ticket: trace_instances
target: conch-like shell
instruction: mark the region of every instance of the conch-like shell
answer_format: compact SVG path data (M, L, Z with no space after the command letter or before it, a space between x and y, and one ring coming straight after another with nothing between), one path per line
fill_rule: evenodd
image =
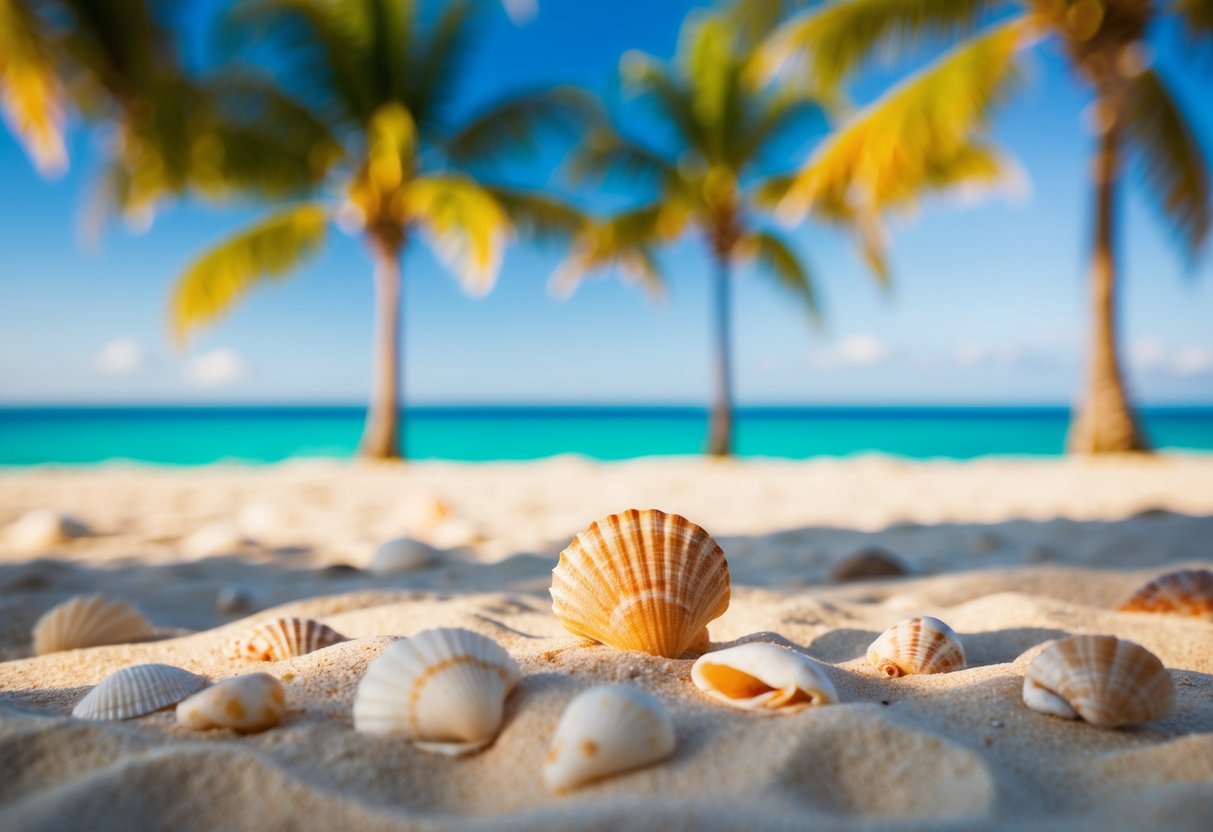
M1079 718L1097 726L1110 728L1162 718L1170 712L1174 697L1174 684L1169 674L1156 656L1138 644L1108 635L1075 635L1052 643L1027 666L1022 696L1026 706L1039 712L1070 719Z
M277 678L265 673L254 673L222 681L191 696L180 703L176 711L178 723L189 730L204 730L212 728L228 728L247 733L265 730L280 723L285 712L285 690Z
M590 524L561 554L550 589L554 612L569 632L624 650L633 650L676 659L690 648L706 649L708 645L707 623L725 613L730 599L729 572L723 551L703 529L683 517L654 510L629 510Z
M415 743L422 750L456 756L473 753L491 744L501 729L505 701L521 676L520 668L507 651L491 639L464 629L447 628L424 631L413 637L394 642L370 664L357 689L353 709L354 726L360 732L384 735L401 734Z
M1213 619L1213 570L1181 570L1161 576L1137 590L1119 609L1123 611L1137 611L1179 614Z
M837 703L838 696L833 684L815 661L793 650L770 643L749 643L706 654L694 662L690 676L697 687L716 700L741 709L782 713L794 713L809 707Z
M566 708L555 731L543 768L544 783L552 791L565 791L595 780L652 764L672 755L676 743L673 725L665 707L652 695L628 685L601 685L581 692Z
M887 676L894 677L905 675L944 673L963 669L965 665L965 652L959 636L944 622L936 618L924 616L903 620L887 630L872 643L867 652L868 663Z
M109 676L90 691L73 709L72 716L92 720L122 720L141 716L174 705L202 688L208 683L206 679L177 667L161 664L141 664L122 669Z
M226 650L227 657L249 659L259 661L277 661L304 655L346 641L345 637L326 625L316 620L296 617L282 617L261 622L229 643Z
M152 628L147 619L136 610L122 601L109 600L100 595L74 597L54 607L41 616L35 624L32 632L33 652L38 656L65 650L146 640L152 635Z

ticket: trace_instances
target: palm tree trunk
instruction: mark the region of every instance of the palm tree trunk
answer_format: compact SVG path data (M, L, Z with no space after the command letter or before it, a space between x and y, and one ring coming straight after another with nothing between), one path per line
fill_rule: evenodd
M732 451L732 423L733 413L731 367L730 285L730 259L726 256L717 256L716 261L715 292L715 343L713 372L714 378L714 396L710 417L707 453L714 456L729 456Z
M382 459L403 458L399 426L400 419L401 357L400 323L401 319L401 243L372 234L369 241L375 264L374 272L375 290L374 369L372 395L359 452L364 457Z
M1083 398L1072 421L1067 443L1070 452L1087 454L1145 451L1148 447L1140 432L1125 389L1117 349L1116 324L1116 304L1115 201L1122 133L1121 119L1111 119L1101 132L1094 167L1096 191L1096 223L1090 272L1092 325L1087 385ZM1108 108L1104 112L1117 112L1112 101L1102 99L1100 103Z

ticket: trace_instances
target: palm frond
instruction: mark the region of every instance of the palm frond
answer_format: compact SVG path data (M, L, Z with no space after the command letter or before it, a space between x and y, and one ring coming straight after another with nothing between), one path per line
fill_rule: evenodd
M736 33L739 42L746 51L755 47L771 34L781 23L809 4L812 0L733 0L725 9L723 14L732 31Z
M171 325L175 335L183 340L195 329L215 320L252 289L268 278L279 277L294 269L320 248L325 238L327 219L324 208L313 204L304 204L279 212L213 248L194 261L180 277L173 291L170 308Z
M621 212L605 219L594 220L586 224L576 239L568 256L557 268L549 283L549 290L558 297L569 297L584 278L593 272L615 266L619 267L627 279L638 281L650 292L661 292L664 283L653 252L654 248L668 238L662 227L664 206L660 204L652 204Z
M803 133L812 125L826 125L826 108L818 97L805 89L789 89L766 97L748 130L736 144L736 158L732 160L735 167L739 170L762 157L768 146L794 132Z
M552 89L509 98L489 107L473 118L448 141L446 148L448 154L455 162L493 164L503 160L533 153L537 150L545 133L568 136L573 135L600 116L594 99L584 91L573 87L558 87Z
M406 101L423 133L428 134L438 126L441 105L449 100L469 46L474 10L470 3L460 0L446 4L440 17L427 35L425 47L417 47L417 54L411 60L409 91Z
M1190 255L1195 256L1202 248L1210 228L1209 163L1189 122L1157 72L1149 70L1136 77L1130 85L1126 135L1139 161L1145 184L1158 203L1163 214L1175 227Z
M783 238L771 231L755 231L744 236L739 242L739 253L742 258L752 260L761 271L773 277L778 285L790 293L805 305L806 309L816 323L820 318L820 311L811 275L804 261Z
M475 296L486 294L495 282L500 264L502 251L510 226L505 210L489 191L468 177L449 175L418 178L408 183L403 192L403 213L407 221L418 224L422 228L439 257L458 279L466 292Z
M27 8L16 0L0 0L0 108L12 131L23 145L38 171L46 176L58 176L66 169L68 161L64 137L64 93L55 70L50 47Z
M623 55L620 61L620 73L625 90L652 103L659 114L674 126L683 142L688 146L706 155L709 144L707 135L698 121L690 95L685 87L668 73L663 63L653 56L637 51L629 51Z
M697 148L707 158L713 161L724 161L730 148L729 138L737 133L741 119L739 108L739 67L733 51L733 39L727 22L719 15L698 15L684 25L678 51L681 74L695 120L706 141Z
M1213 0L1175 0L1174 5L1175 11L1179 13L1189 34L1193 37L1213 37Z
M571 178L577 183L598 181L617 175L633 184L656 187L666 191L676 190L680 187L681 175L676 164L651 149L626 139L609 129L593 130L573 153L569 162L568 171Z
M589 221L588 216L578 208L556 197L532 192L494 186L484 186L502 208L514 229L524 236L541 243L569 241L583 231Z

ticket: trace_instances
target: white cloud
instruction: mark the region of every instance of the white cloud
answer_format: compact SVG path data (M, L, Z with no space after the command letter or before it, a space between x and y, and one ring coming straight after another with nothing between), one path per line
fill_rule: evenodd
M238 380L246 374L247 367L240 353L231 348L223 347L195 356L187 361L184 370L187 380L196 386L215 387L226 385Z
M1131 344L1128 351L1129 362L1131 366L1140 371L1150 371L1175 376L1195 376L1213 372L1213 348L1192 344L1171 348L1155 338L1143 338Z
M98 372L108 375L127 375L142 369L148 362L149 357L147 351L138 341L131 337L124 337L107 342L93 359L93 365Z
M884 342L872 335L865 333L858 333L847 336L832 347L816 351L810 355L810 362L814 367L825 368L873 366L885 362L891 355L890 349Z
M511 21L517 26L524 26L531 22L537 15L539 10L538 0L502 0L502 4Z
M1130 365L1142 369L1154 369L1164 366L1167 362L1167 350L1160 340L1152 338L1145 338L1134 342L1130 346L1128 352Z
M1176 375L1187 376L1206 374L1213 369L1213 349L1195 345L1189 345L1176 351L1170 360L1170 368Z
M966 343L957 348L952 357L957 365L968 368L995 367L1017 370L1043 369L1055 365L1060 357L1058 349L1042 345L1013 345L997 347L983 343Z

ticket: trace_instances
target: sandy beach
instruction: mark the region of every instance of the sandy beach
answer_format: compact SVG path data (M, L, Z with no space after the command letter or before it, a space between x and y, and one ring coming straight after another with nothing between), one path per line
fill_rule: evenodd
M1213 568L1213 456L1165 456L1155 459L908 462L879 457L801 462L672 459L603 464L566 456L536 463L370 465L304 460L273 466L37 468L0 473L0 529L32 510L50 508L74 516L90 534L34 551L20 541L0 540L0 829L358 829L688 828L725 829L1156 828L1204 830L1213 826L1213 621L1115 610L1138 585L1179 565ZM744 713L712 702L690 683L690 659L671 660L583 644L552 615L547 589L558 552L591 521L632 506L683 513L715 535L728 557L734 592L728 612L709 627L714 649L746 639L787 644L825 663L842 702L785 717ZM350 711L358 679L392 639L442 625L463 627L493 638L512 654L524 672L497 742L465 760L427 755L403 741L353 732ZM1170 717L1110 731L1029 711L1019 697L1025 666L1045 641L1074 633L1107 633L1136 641L1158 655L1174 679L1177 697ZM127 722L89 723L67 716L89 688L116 669L142 662L170 663L217 680L260 669L284 681L289 711L285 724L260 734L185 731L169 710ZM559 796L545 790L539 773L555 724L572 696L599 681L625 681L657 695L673 715L678 745L670 760ZM159 640L30 657L30 628L42 612L73 595L99 591L135 604L157 628ZM866 663L863 651L883 629L917 613L941 617L962 635L970 666L953 674L885 679ZM219 648L253 622L278 613L318 618L352 639L319 652L274 664L225 659ZM384 575L367 571L377 544L405 533L436 546L437 561L416 570ZM875 546L895 555L909 570L905 577L837 584L830 573L846 557Z

